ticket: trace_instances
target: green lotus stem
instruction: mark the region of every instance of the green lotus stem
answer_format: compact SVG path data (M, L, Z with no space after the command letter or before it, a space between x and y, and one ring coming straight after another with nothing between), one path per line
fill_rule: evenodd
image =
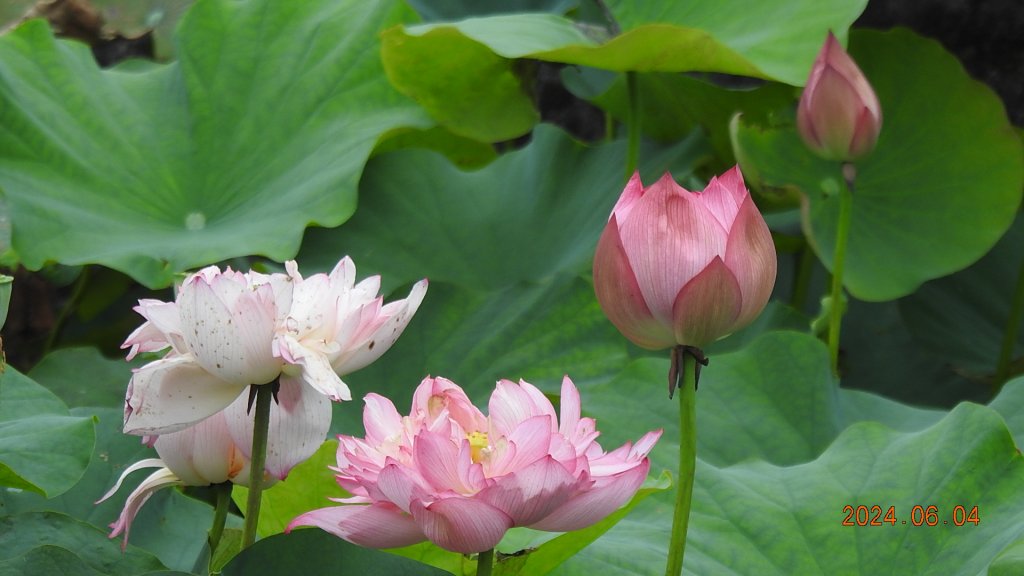
M794 283L793 292L791 298L791 305L798 310L802 311L806 303L812 271L814 266L815 260L813 249L809 245L805 244L801 249L799 253L799 258L794 276Z
M695 402L697 361L690 353L686 352L680 347L676 347L672 353L680 355L679 362L683 382L678 390L680 407L679 448L679 460L677 480L677 487L668 559L665 576L679 576L682 572L694 480L696 460L696 419Z
M839 188L839 211L833 263L831 294L831 305L828 335L828 345L833 373L838 375L838 363L840 331L843 309L841 304L844 266L852 211L852 199L855 176L855 169L851 163L843 163L843 172L845 184Z
M476 576L491 576L494 562L494 548L478 553Z
M249 488L245 518L243 530L242 549L246 548L255 542L263 488L264 473L271 404L273 400L273 383L256 386L255 413L251 459Z
M628 110L627 121L628 141L625 180L629 180L637 169L638 163L640 136L640 105L636 72L626 72L628 99Z
M213 524L210 530L208 541L212 558L218 546L223 533L231 500L231 494L233 486L232 482L222 482L214 486L216 494L216 503L215 514Z
M42 351L42 357L50 353L53 349L60 333L70 314L75 308L83 293L89 278L89 270L88 266L84 266L75 282L70 296L58 314L44 343Z
M1000 387L1008 378L1010 374L1010 367L1017 338L1024 316L1024 261L1020 267L1008 321L1004 331L1001 349L996 372L995 386Z

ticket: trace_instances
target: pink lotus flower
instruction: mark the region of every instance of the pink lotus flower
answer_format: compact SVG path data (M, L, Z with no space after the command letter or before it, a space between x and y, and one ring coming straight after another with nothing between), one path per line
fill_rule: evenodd
M354 496L335 500L344 504L312 511L295 518L288 527L317 526L352 543L375 548L401 547L427 539L448 550L467 554L492 549L510 527L522 526L551 531L576 530L595 523L627 502L642 484L651 466L646 456L661 434L660 430L647 433L634 445L627 444L607 454L596 441L598 435L594 419L580 417L580 396L568 376L562 382L560 424L551 403L534 385L501 380L490 399L487 418L473 406L461 388L444 378L427 378L417 387L410 415L402 418L389 400L373 393L366 396L364 413L365 439L339 436L337 482Z
M797 115L798 130L807 146L820 156L831 160L852 161L874 150L882 123L882 112L877 96L866 78L853 60L842 47L830 31L828 36L813 65L798 106Z
M303 279L293 261L286 263L287 274L242 273L210 266L185 279L174 302L145 299L134 309L147 319L121 346L130 349L128 360L139 353L169 349L165 356L136 370L130 382L126 399L125 433L162 434L181 430L229 406L247 386L267 384L280 377L282 383L299 380L334 401L351 399L350 391L340 376L362 368L383 354L396 340L420 305L427 287L426 279L415 284L407 298L382 306L379 277L370 277L355 285L355 265L346 256L329 275L319 274Z
M131 525L137 513L152 494L164 487L177 485L202 486L229 481L246 487L249 481L254 420L247 410L247 396L240 396L226 409L182 431L144 438L143 442L153 446L160 457L142 460L128 467L122 474L113 488L100 499L97 504L106 500L116 493L128 475L143 468L160 468L143 481L129 496L117 521L111 524L111 539L123 533L122 549L127 545ZM285 478L294 466L310 457L321 444L331 424L331 407L328 399L297 381L283 382L271 410L264 480L266 487Z
M596 296L606 315L624 335L639 346L654 350L680 345L700 347L750 324L766 305L776 279L776 255L770 233L744 185L737 166L720 177L713 178L702 193L690 192L676 184L668 173L648 188L643 188L638 172L633 176L615 206L596 249L593 271Z

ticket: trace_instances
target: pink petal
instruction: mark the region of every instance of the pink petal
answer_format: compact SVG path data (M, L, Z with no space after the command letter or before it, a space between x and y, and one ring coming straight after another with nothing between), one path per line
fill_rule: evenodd
M408 470L393 462L384 467L379 473L376 487L387 500L405 512L409 512L411 503L418 491L417 482L406 472Z
M550 402L544 397L542 393L530 384L519 385L507 380L500 380L490 397L488 406L490 422L494 433L504 436L508 435L522 422L535 416L542 415L551 416L549 421L553 424L557 422L554 410Z
M363 422L366 433L366 441L372 445L380 445L388 441L394 441L400 439L404 430L402 418L393 404L389 399L374 393L369 393L364 398Z
M725 230L729 230L732 226L744 197L748 195L737 166L722 175L711 180L705 189L698 197L705 208L712 214Z
M743 298L738 282L721 258L716 256L707 267L682 288L678 294L673 311L676 342L680 344L703 347L717 339L730 333L742 307Z
M500 477L495 483L479 492L475 497L484 501L507 514L516 526L524 526L532 524L551 514L554 510L566 502L577 490L579 482L561 464L551 457L545 457L526 467L511 474Z
M725 263L736 279L742 296L742 304L740 312L733 325L728 331L732 332L746 326L759 315L768 301L773 290L777 272L777 260L775 248L769 229L749 194L741 206L730 234L726 250Z
M236 448L228 429L223 412L220 412L184 430L168 434L159 435L156 440L154 446L165 466L174 472L184 485L201 486L227 481L236 474L247 464L241 454L235 454Z
M497 449L493 455L487 473L487 477L494 477L514 472L531 465L548 455L551 444L552 431L551 416L545 415L530 417L518 425L506 438L513 448L503 454ZM491 438L492 443L497 439Z
M559 431L562 436L571 439L575 437L577 425L580 419L581 407L580 394L574 384L569 377L565 375L562 382L560 396L560 426Z
M368 506L360 505L350 505L327 507L311 511L296 517L286 528L286 533L299 526L315 526L357 545L374 548L395 548L411 545L427 539L409 514L405 514L395 506L387 503L376 503Z
M604 484L584 492L571 499L553 513L529 527L536 529L561 532L582 529L595 523L614 512L631 498L641 486L649 471L650 463L645 459L634 468L612 478Z
M427 280L422 280L413 286L407 298L402 301L393 302L387 306L396 305L386 311L390 315L377 330L370 335L354 349L347 351L332 363L335 371L342 375L358 370L373 362L388 350L397 340L419 307L427 290Z
M245 388L216 378L194 362L190 356L178 356L151 362L134 373L129 384L124 432L137 435L164 434L184 429L222 410L234 401Z
M627 220L631 211L638 201L644 194L641 177L639 171L635 171L631 177L615 205L609 217L610 222L613 216L620 222Z
M618 216L614 214L600 237L594 258L593 271L595 293L602 309L614 325L630 340L639 346L650 349L661 349L675 345L674 336L666 324L655 319L645 300L632 267L624 249L619 231Z
M412 515L425 536L432 542L445 549L465 554L477 553L493 548L501 539L507 530L513 526L513 522L505 513L482 501L469 498L454 497L436 501L426 507L418 499L412 503Z
M466 493L471 491L471 487L465 484L465 478L462 472L467 469L471 461L467 441L461 442L467 446L465 450L450 439L439 434L425 430L416 435L413 447L413 465L426 481L437 491L451 491Z
M621 233L624 250L635 273L638 285L654 318L665 325L673 326L673 308L681 288L705 269L713 259L725 254L727 231L705 208L696 195L680 188L667 173L663 178L650 187L634 209L629 220L622 223Z

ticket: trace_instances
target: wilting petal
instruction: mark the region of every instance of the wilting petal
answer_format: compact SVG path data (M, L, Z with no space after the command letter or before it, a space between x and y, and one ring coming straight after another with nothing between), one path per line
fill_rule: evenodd
M112 531L109 537L114 538L123 533L122 550L126 548L132 523L139 510L155 492L165 487L180 484L180 480L167 468L162 468L145 479L128 497L125 505L117 521L111 524Z
M327 507L311 511L297 517L286 527L286 533L299 526L315 526L357 545L375 548L393 548L407 546L423 541L426 537L411 517L393 505L386 503L377 503L372 505L351 505Z
M136 371L129 385L124 432L130 434L164 434L181 430L222 410L234 401L245 387L232 384L216 378L197 364L188 356L179 356L155 361Z
M413 502L411 508L413 517L427 539L445 549L465 554L476 553L491 549L499 542L507 530L513 526L512 518L484 501L467 498L453 497L440 500L426 506L418 501Z

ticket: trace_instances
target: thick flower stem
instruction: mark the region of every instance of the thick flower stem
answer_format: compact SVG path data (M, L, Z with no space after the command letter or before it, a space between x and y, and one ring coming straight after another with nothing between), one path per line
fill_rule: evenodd
M233 486L232 482L223 482L213 486L216 493L216 504L214 520L209 533L208 543L210 548L211 556L215 553L220 541L225 525L231 501L231 494Z
M679 361L683 377L683 381L678 392L680 405L679 454L679 462L677 480L677 489L668 559L665 576L679 576L682 571L695 471L696 457L696 414L695 407L696 377L698 365L697 359L682 347L678 346L671 352L680 356Z
M1019 270L1014 294L1007 324L1004 331L1002 344L996 372L995 387L1000 387L1008 379L1018 332L1024 319L1024 262L1022 262Z
M640 105L636 72L626 72L628 100L627 133L628 137L625 181L629 180L637 169L638 163L640 136L641 129L640 122Z
M852 209L852 194L854 185L855 171L852 164L846 163L843 166L844 185L839 188L839 211L833 263L831 294L831 304L828 335L828 345L833 373L838 375L838 364L840 331L843 312L842 299L843 276Z
M494 550L493 548L479 553L477 560L477 569L476 576L491 576L494 562Z
M246 548L255 542L262 495L271 404L273 400L274 383L263 384L256 387L255 414L248 498L243 530L242 549Z

